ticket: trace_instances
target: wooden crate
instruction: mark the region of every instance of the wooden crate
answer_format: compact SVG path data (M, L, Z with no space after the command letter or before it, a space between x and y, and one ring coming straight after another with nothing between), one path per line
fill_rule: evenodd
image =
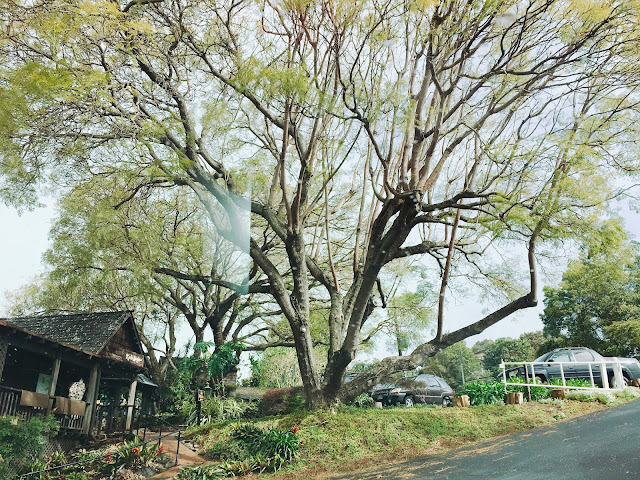
M466 407L470 406L470 401L469 396L465 395L459 395L461 396L454 397L454 406L459 407Z

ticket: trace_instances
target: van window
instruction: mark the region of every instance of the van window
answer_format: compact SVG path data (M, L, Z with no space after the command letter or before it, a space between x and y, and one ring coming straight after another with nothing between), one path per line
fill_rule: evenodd
M594 357L590 351L586 350L581 350L577 351L574 351L574 354L576 361L582 361L591 362L595 360Z

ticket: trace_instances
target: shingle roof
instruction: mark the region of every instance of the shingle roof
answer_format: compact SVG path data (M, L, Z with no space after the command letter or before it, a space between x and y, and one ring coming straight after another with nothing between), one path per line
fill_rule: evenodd
M123 324L131 316L131 312L114 312L92 313L41 316L17 317L0 319L0 323L14 327L25 332L49 339L57 343L68 345L80 350L97 355Z

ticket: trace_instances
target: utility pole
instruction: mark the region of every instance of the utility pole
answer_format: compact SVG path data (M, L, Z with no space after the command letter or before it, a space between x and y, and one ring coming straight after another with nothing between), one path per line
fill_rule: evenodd
M462 354L462 350L459 350L459 358L461 371L462 379L462 383L464 386L465 382L465 379L463 363Z

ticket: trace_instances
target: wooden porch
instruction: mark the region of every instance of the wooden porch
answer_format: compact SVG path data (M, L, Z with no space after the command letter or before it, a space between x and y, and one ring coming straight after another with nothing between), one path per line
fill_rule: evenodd
M61 426L61 433L96 436L106 426L119 426L129 430L134 421L136 397L139 376L144 370L144 359L131 312L110 312L103 314L85 314L44 317L25 317L13 319L0 319L0 416L14 416L26 421L33 417L53 415ZM105 415L124 417L123 421L105 420ZM114 406L107 411L102 405ZM141 382L148 389L149 383Z
M30 403L28 399L23 397L34 397L28 394L44 395L33 392L26 391L4 386L0 386L0 416L14 416L26 421L34 417L42 417L51 413L61 426L61 431L78 433L82 432L82 428L87 405L86 402L78 401L83 405L75 404L83 410L80 415L78 411L59 413L55 411L56 397L45 396L48 404L53 405L53 408L41 406L29 405L23 403Z

